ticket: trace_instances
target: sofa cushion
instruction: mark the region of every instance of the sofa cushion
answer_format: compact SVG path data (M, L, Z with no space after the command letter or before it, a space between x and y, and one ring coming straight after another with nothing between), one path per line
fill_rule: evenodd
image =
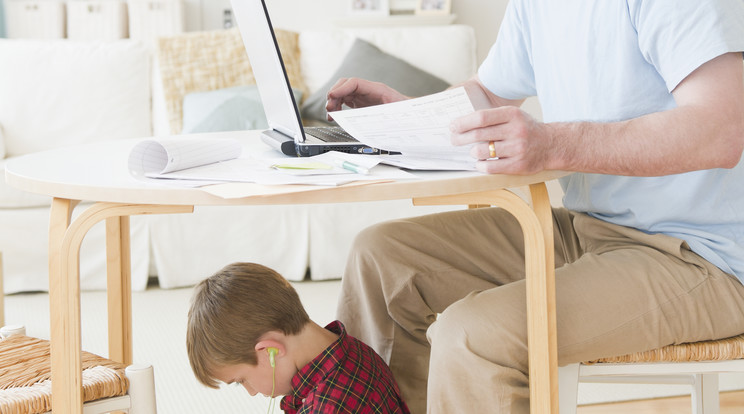
M249 85L221 89L205 92L193 92L185 96L183 106L183 127L182 134L209 132L232 131L252 129L265 129L269 127L258 90L255 85ZM302 91L293 89L295 100L300 103L302 96Z
M183 129L183 102L186 95L193 92L216 90L235 86L256 84L238 28L228 30L192 32L159 39L157 56L165 103L171 134L179 134ZM306 89L304 85L300 69L300 56L297 33L277 29L275 32L291 84L304 93Z
M0 39L0 123L4 128L7 156L15 156L67 145L90 143L106 139L126 138L151 135L151 127L149 53L142 43L129 40L110 42L81 42L65 40L34 40Z
M307 98L302 107L302 114L303 118L322 121L326 120L326 112L325 108L327 91L336 83L339 78L357 77L386 84L408 96L422 96L442 91L449 86L447 82L396 57L386 53L367 41L360 39L356 39L339 67L324 85Z
M464 25L447 25L441 26L391 27L361 28L356 29L304 30L300 33L299 42L301 52L302 76L311 94L322 87L341 64L356 38L361 38L373 44L386 53L401 59L438 77L450 84L459 83L475 75L477 67L475 35L472 27Z

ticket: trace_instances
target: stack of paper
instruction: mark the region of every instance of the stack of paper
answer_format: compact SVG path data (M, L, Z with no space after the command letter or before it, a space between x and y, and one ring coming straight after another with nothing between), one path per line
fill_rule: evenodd
M460 87L435 94L413 99L382 105L332 112L333 119L352 136L368 146L402 153L398 156L382 156L382 162L410 169L453 170L475 170L475 160L469 154L470 146L452 146L450 139L450 124L454 119L474 112L474 108L464 88Z
M378 157L331 152L308 158L262 158L252 154L242 154L242 146L238 140L180 136L145 140L139 143L132 150L129 157L129 170L134 177L146 180L158 180L162 183L181 186L200 186L224 182L249 182L268 185L291 184L338 185L354 181L364 181L415 178L413 175L391 167L381 166L374 168L380 161Z

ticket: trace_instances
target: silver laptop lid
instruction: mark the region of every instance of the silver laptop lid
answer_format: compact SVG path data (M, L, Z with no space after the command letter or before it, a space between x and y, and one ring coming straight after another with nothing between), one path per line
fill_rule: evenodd
M231 0L232 9L250 62L265 112L269 127L290 137L297 143L301 143L305 141L299 110L295 101L278 46L264 0Z

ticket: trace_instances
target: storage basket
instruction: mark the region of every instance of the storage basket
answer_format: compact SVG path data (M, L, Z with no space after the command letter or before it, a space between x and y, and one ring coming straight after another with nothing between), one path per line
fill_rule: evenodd
M183 0L127 0L129 16L129 34L132 39L142 40L154 48L159 37L176 35L184 32L185 21Z
M77 40L114 40L128 37L127 6L125 0L68 0L67 7L67 38Z
M65 38L65 3L61 0L4 0L6 25L6 36L9 38L31 38L44 39Z

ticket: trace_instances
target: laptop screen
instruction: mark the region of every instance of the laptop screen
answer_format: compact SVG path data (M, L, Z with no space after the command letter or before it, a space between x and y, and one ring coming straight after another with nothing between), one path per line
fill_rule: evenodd
M305 141L299 110L294 98L264 0L231 0L233 11L254 75L270 129L276 130L292 138L297 144Z

